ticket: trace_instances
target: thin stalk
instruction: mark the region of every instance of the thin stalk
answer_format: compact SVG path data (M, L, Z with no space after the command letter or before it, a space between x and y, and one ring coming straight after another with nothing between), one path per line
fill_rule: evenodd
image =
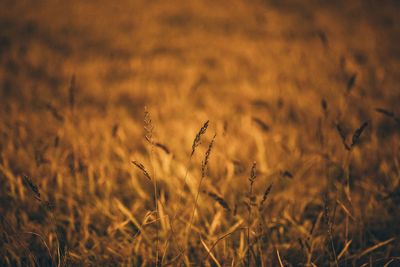
M186 165L186 169L184 179L184 189L187 185L187 180L189 169L191 165L193 156L196 150L196 148L200 143L202 135L204 135L208 127L209 121L206 121L195 136L192 146L192 150L190 156ZM174 235L173 224L176 218L178 210L176 209L173 217L170 221L170 234L166 241L166 244ZM181 249L178 243L177 243L180 253L176 256L174 261L178 259L185 253L186 249ZM181 190L179 196L179 202L180 204L183 200L183 190ZM163 254L162 263L166 253L166 249L165 249Z
M198 186L196 194L195 199L193 206L193 209L189 224L187 231L186 240L186 244L190 233L192 224L193 224L194 217L197 206L199 196L202 183L204 179L207 175L206 169L207 169L208 162L209 158L213 145L216 135L215 133L214 136L209 145L205 155L205 158L202 164L202 172L200 180Z
M253 163L250 174L249 180L250 182L249 193L248 214L248 220L247 239L247 243L248 247L247 252L247 266L250 266L250 235L251 219L253 200L253 185L257 175L256 172L256 162L253 162Z

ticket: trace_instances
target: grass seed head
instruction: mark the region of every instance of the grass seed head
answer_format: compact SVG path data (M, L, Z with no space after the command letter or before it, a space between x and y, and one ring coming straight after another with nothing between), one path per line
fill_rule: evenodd
M34 193L36 199L40 200L41 198L39 197L41 197L38 186L31 180L28 176L24 175L23 178L24 181L26 186Z
M207 191L204 192L211 197L213 199L227 211L230 212L231 210L227 202L221 197L214 193Z
M249 179L251 183L252 184L253 184L257 176L256 163L256 161L254 161L252 166Z
M352 137L352 142L351 147L352 147L359 143L361 134L362 134L365 129L368 125L368 122L364 122L354 133Z
M191 155L192 157L195 152L196 148L200 143L201 141L201 136L204 135L208 127L209 122L208 119L200 129L198 133L197 133L192 145L192 150Z
M144 165L136 161L132 161L132 162L137 168L141 170L144 175L147 179L152 180L151 177L145 168Z
M202 163L202 170L201 168L202 173L202 177L205 177L207 174L207 168L209 159L212 149L216 136L216 134L215 133L211 141L205 154L205 157L203 162Z
M260 207L261 205L262 207L265 202L272 189L273 183L271 183L267 188L264 193L263 196L263 197L260 203Z
M154 144L153 139L154 125L153 125L151 117L149 112L147 106L145 106L144 127L145 133L145 139L152 145Z

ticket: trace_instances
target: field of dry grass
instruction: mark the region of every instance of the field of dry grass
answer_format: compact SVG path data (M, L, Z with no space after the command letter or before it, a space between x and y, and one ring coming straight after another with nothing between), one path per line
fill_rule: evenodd
M52 1L2 0L0 7L0 266L400 266L400 139L400 26L398 1L295 1L234 0L230 1Z

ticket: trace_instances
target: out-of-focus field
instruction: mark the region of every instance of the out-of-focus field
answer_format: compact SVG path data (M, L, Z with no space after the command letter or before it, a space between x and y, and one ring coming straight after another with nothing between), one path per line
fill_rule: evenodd
M0 266L354 266L400 266L400 209L400 104L400 5L398 1L81 1L18 1L2 0L0 7ZM192 144L201 127L209 119L209 126L191 158ZM217 134L206 165L202 163L213 134ZM256 177L250 190L251 168L256 161ZM142 164L151 181L131 161ZM152 143L147 141L148 131L152 124ZM145 105L149 113L145 120ZM202 167L207 169L202 179Z

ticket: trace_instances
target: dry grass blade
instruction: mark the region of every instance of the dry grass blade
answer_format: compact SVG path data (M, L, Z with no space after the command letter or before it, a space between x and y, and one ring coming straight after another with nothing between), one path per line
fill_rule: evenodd
M40 196L41 197L38 186L31 180L28 176L24 175L23 178L24 181L26 186L34 193L36 199L41 200Z
M345 245L344 247L337 257L337 260L340 260L346 252L347 250L348 252L349 247L352 242L352 240L349 240Z
M339 205L343 210L349 217L350 218L354 221L356 221L356 219L351 213L347 207L339 200L336 200L337 204L339 204Z
M222 240L226 238L236 232L240 230L247 230L247 227L240 227L239 228L240 224L239 222L237 225L233 227L235 229L221 236L211 245L209 250L205 258L206 261L210 255L211 252L218 243Z
M280 254L278 249L276 249L276 252L279 264L280 267L284 267L283 263L281 259Z
M392 262L395 261L395 258L390 259L388 262L387 261L383 267L389 267ZM398 258L397 258L398 262L400 259Z
M208 191L204 191L205 193L213 199L227 211L230 212L231 210L227 202L221 197L214 193Z
M196 148L200 143L201 141L201 136L204 135L208 127L209 121L208 119L200 129L198 133L197 133L192 145L192 150L191 155L192 157L195 152Z
M385 241L383 241L375 245L370 247L362 252L358 255L357 254L357 258L360 258L366 255L367 254L371 253L373 251L390 243L394 241L395 240L397 239L395 238L391 238Z
M359 143L361 134L362 134L365 129L368 125L368 122L364 122L354 133L352 137L352 142L351 147L352 147Z
M200 240L202 244L206 250L208 254L206 255L208 255L212 258L214 262L217 266L222 267L222 266L216 258L210 249L205 243L201 237L200 236Z
M142 226L139 222L133 215L131 211L126 207L123 204L120 200L116 199L114 200L116 205L116 206L133 224L140 232L140 233L148 244L150 244L152 243L149 238L145 233L145 232Z
M132 161L132 162L137 168L141 170L144 175L147 179L152 180L151 176L149 174L143 165L143 164L140 163L136 161Z
M396 240L396 238L390 238L390 239L383 241L372 246L363 251L353 255L349 257L346 258L348 259L359 259L364 256L374 251L375 250L387 245L392 242Z
M38 237L41 241L45 247L50 258L53 264L55 264L54 260L52 256L51 251L44 237L41 235L35 232L27 231L23 233L26 234L30 234Z

